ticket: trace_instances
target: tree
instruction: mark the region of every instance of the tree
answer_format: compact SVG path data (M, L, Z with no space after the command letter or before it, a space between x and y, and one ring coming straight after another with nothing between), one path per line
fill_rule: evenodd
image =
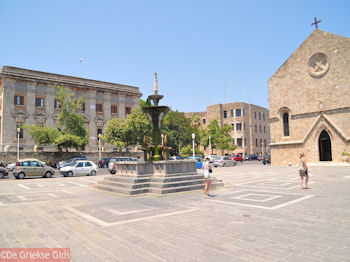
M207 128L202 130L201 144L205 147L208 147L209 143L209 138L210 136L211 144L212 148L215 148L223 150L234 150L238 147L234 144L234 141L230 134L230 130L231 130L230 126L226 125L221 128L220 128L217 120L212 120L209 124Z
M200 126L201 120L198 114L196 113L192 115L191 120L191 125L196 128L199 128Z
M28 129L29 134L30 134L35 142L40 145L49 145L53 144L60 134L58 129L53 127L45 127L33 125L28 125L28 124L23 126L24 129Z
M149 120L140 108L134 108L125 120L119 118L110 120L107 124L102 137L102 139L111 144L117 147L122 148L127 146L134 145L142 144L144 136L148 136L151 131L151 125Z
M192 133L196 133L196 140L197 144L200 140L200 136L199 133L196 129L191 126L191 119L187 118L183 112L174 111L170 111L163 119L162 128L162 133L167 134L168 136L168 146L172 147L171 153L173 154L179 152L179 146L185 146L192 143L192 139L191 137Z

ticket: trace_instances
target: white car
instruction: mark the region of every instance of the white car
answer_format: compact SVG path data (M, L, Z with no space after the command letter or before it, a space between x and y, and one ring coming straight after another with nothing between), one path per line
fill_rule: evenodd
M67 176L71 177L74 175L90 175L95 176L97 172L97 167L92 161L84 160L78 160L80 161L73 162L69 165L61 168L60 171L61 174L66 177Z

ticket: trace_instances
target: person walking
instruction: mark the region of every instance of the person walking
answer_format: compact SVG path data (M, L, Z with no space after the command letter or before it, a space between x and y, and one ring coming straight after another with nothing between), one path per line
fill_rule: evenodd
M300 182L300 188L303 189L308 189L308 179L309 181L308 168L306 162L304 153L302 153L300 154L299 163L299 168ZM303 187L304 179L305 176L305 187Z
M206 156L205 161L202 166L202 168L204 171L205 184L204 195L206 197L210 197L209 193L210 183L211 185L210 176L210 172L211 168L209 164L210 160L208 156L207 158Z

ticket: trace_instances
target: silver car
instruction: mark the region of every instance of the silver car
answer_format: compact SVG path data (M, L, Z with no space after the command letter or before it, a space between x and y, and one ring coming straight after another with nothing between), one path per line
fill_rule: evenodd
M216 167L221 166L219 167L232 166L238 165L236 164L238 163L229 156L220 156L216 158L214 162L214 166Z

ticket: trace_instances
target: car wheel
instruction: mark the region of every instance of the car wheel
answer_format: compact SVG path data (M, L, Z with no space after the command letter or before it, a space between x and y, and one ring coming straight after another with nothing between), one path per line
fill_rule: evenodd
M73 172L71 171L70 171L67 173L68 177L72 177L73 176Z
M46 172L45 175L46 178L50 178L52 174L50 173L52 172Z
M91 171L91 176L95 176L96 175L96 171L94 170Z
M4 177L4 173L2 172L0 172L0 179L3 179Z
M19 173L17 177L19 178L17 179L24 179L25 175L22 171L21 173Z
M104 163L103 168L107 168L108 166L109 165L105 164Z

